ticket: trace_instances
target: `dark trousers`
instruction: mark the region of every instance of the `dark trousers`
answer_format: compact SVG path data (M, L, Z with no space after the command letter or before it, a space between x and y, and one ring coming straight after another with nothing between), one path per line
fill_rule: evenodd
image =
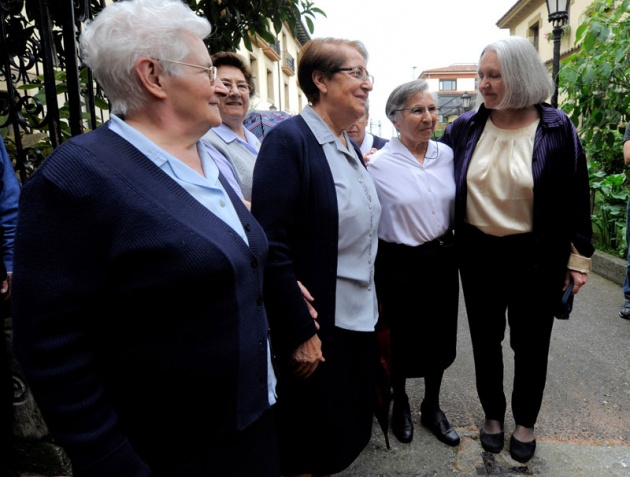
M531 234L520 234L500 238L484 234L472 226L465 226L459 233L460 271L474 355L477 390L486 418L504 422L506 407L506 399L503 386L504 371L502 343L506 329L506 318L509 325L510 345L514 353L514 379L512 393L512 410L515 423L527 427L534 427L541 407L546 380L549 348L554 318L553 313L554 291L557 286L555 276L539 264L535 240Z

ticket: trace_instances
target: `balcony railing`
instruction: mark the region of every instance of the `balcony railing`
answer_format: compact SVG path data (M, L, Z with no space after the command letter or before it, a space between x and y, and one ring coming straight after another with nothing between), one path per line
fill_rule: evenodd
M284 51L283 54L282 67L282 71L286 74L292 77L295 73L295 61L291 54L287 51Z

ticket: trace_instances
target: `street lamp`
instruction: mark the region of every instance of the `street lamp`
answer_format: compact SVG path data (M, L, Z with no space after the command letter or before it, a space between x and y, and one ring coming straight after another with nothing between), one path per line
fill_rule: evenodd
M556 109L558 105L558 78L560 54L560 45L563 28L568 22L569 14L569 0L546 0L548 12L548 21L553 25L553 37L554 41L552 77L554 82L554 92L551 101L551 105Z
M470 109L470 105L472 96L466 91L461 97L462 106L464 110L464 111L468 111Z
M416 80L415 71L417 67L416 66L412 66L412 80Z

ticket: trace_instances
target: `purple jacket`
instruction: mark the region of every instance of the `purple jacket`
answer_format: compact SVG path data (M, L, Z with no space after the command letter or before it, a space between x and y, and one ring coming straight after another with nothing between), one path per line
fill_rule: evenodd
M570 249L570 243L574 244L581 255L589 257L595 252L591 243L592 229L590 214L590 195L586 157L573 124L565 113L546 104L535 105L540 114L540 121L535 135L532 164L534 184L534 217L533 230L542 258L541 263L547 263L558 273L565 271ZM466 209L467 189L467 173L474 150L491 112L482 105L479 109L465 113L448 126L440 140L454 149L456 185L455 230L463 224Z

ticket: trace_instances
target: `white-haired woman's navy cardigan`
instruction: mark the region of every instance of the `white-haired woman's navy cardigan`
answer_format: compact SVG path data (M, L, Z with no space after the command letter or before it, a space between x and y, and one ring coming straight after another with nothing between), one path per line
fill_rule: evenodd
M54 438L67 450L78 474L94 476L148 475L145 463L175 453L215 443L245 428L268 409L267 358L268 325L262 297L263 273L269 247L264 232L221 177L247 234L249 246L224 222L208 210L138 150L105 126L70 140L59 147L30 178L23 190L16 243L13 299L16 354Z

